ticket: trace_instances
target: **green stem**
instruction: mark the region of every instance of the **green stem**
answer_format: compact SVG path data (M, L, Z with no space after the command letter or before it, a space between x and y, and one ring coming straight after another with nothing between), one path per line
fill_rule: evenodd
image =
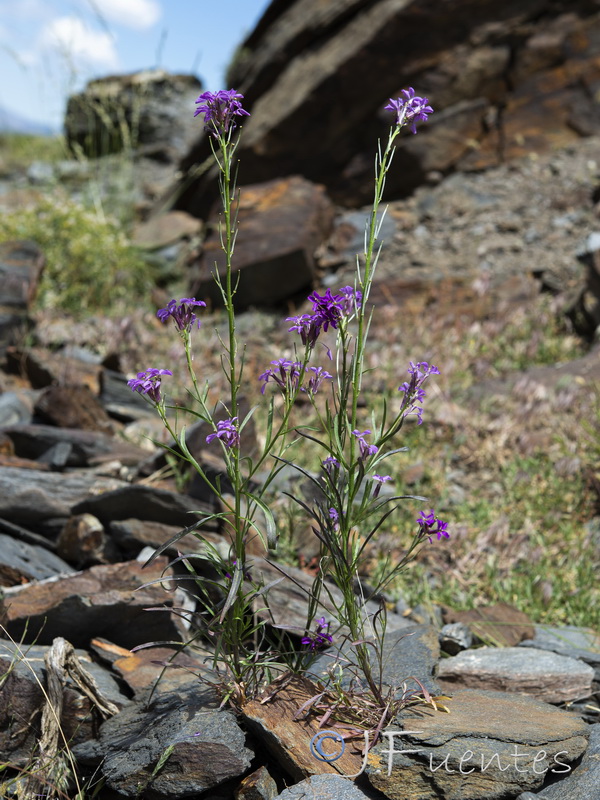
M400 127L396 126L390 133L384 153L378 152L376 159L376 179L374 201L369 222L367 244L363 277L358 282L363 295L361 305L357 313L357 327L356 346L353 364L352 386L353 384L352 401L351 424L353 430L357 427L357 412L362 380L365 343L365 318L368 300L376 266L377 259L374 255L377 225L377 218L379 207L382 201L386 175L389 168L394 151L394 142L400 131Z

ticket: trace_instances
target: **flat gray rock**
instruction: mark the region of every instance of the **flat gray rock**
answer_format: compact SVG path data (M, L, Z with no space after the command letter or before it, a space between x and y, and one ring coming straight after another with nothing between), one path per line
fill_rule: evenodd
M71 467L83 467L115 459L126 465L135 465L146 456L145 451L119 437L98 431L38 424L23 424L7 427L3 432L12 440L17 456L34 460L41 460L48 451L59 446L68 446L68 454L64 466Z
M218 701L213 691L198 683L175 691L156 695L147 706L146 702L133 702L119 714L102 724L98 743L93 747L75 748L75 756L84 761L103 760L100 768L108 787L127 797L151 797L156 799L197 796L244 774L249 768L254 754L245 745L245 736L231 712L218 709ZM158 762L164 758L164 765L157 769Z
M591 665L595 670L595 680L600 681L600 635L590 628L583 628L575 626L551 627L540 625L535 625L535 638L525 640L518 645L522 647L530 647L549 651L579 659Z
M277 796L274 800L365 800L365 798L374 798L379 795L368 790L364 791L356 785L353 781L335 774L319 774L310 777L286 789Z
M95 516L106 526L113 521L132 518L188 527L198 520L198 514L211 513L212 509L197 499L165 490L142 484L124 484L120 481L120 486L113 491L107 491L87 497L73 507L73 514L89 513Z
M18 584L24 581L39 580L63 574L73 573L74 569L61 558L43 547L18 540L4 534L0 534L0 585L7 586Z
M33 415L34 395L34 391L24 392L7 391L0 395L0 427L8 426L23 423L30 423Z
M383 684L387 687L401 688L404 682L409 691L419 690L419 686L414 678L418 679L431 694L440 694L440 689L433 675L440 653L437 631L431 626L411 623L406 629L386 631L383 647ZM335 648L329 648L316 659L309 671L309 677L322 680L332 666L336 663L338 654ZM353 653L354 649L346 643L341 648L341 664L345 665L345 658L354 659ZM348 687L354 674L345 668L341 684ZM372 658L372 664L375 669L375 662Z
M526 797L522 795L516 800L531 800L535 798L541 800L594 800L599 796L600 786L600 723L590 726L590 737L588 747L580 764L567 774L558 782L544 789L537 794Z
M6 588L0 598L0 611L6 631L15 640L39 644L51 644L56 636L64 637L76 647L86 647L92 638L103 635L115 644L128 649L152 641L179 641L186 633L177 615L171 613L171 606L179 601L165 583L171 573L167 571L167 558L161 557L146 568L136 561L107 565L98 565L81 572ZM159 608L149 613L147 608Z
M546 779L563 775L586 750L591 728L575 715L529 697L493 691L458 689L445 703L451 713L436 712L424 706L405 709L384 737L384 742L372 748L366 769L370 782L390 800L505 800L542 787ZM572 795L561 793L561 798L591 798L598 795Z
M270 613L264 612L269 622L273 619L275 624L292 628L299 636L303 636L306 623L307 599L312 588L313 579L305 572L292 566L282 565L281 571L266 560L258 557L252 559L251 571L254 579L262 576L266 584L276 580L283 579L269 590ZM334 597L337 604L341 603L342 597L340 590L332 584L327 584L327 590L322 591L321 602L318 608L317 616L324 615L328 621L333 619L332 605L328 598L328 592ZM388 632L407 630L414 627L414 623L395 613L388 613ZM368 601L367 606L368 613L374 615L379 609L379 604L373 601ZM336 630L333 626L330 631L338 642L347 631L343 629Z
M530 648L512 647L503 648L484 647L465 651L441 661L438 670L438 680L464 687L498 690L525 694L550 703L568 702L586 698L592 694L593 668L579 660L552 652Z
M91 472L77 471L61 474L39 470L5 467L0 472L0 516L16 524L46 524L53 519L65 519L69 517L73 508L89 497L95 499L125 485L121 480L101 478Z

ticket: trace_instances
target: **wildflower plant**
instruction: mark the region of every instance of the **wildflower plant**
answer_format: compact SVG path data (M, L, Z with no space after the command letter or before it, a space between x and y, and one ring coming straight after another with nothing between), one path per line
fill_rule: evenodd
M193 339L201 325L202 300L187 298L172 301L157 313L163 323L172 322L183 342L191 384L192 414L212 427L205 443L223 456L230 492L222 492L220 481L208 475L186 446L185 431L174 428L164 396L170 370L149 368L128 383L134 391L141 392L156 408L174 441L171 451L188 461L220 499L223 510L203 519L174 538L181 537L209 519L220 519L231 532L231 546L226 555L208 547L217 578L198 581L204 604L204 633L215 644L215 660L226 663L230 682L229 698L237 701L257 691L260 683L285 666L304 670L320 649L349 642L362 683L375 707L391 706L382 686L381 652L386 623L385 606L366 605L404 568L419 546L448 537L447 524L432 511L421 513L402 561L388 565L368 592L359 579L359 567L370 541L406 496L382 491L391 480L383 463L405 448L394 448L392 442L409 416L422 424L426 382L440 370L426 362L411 363L393 409L385 401L381 419L372 418L367 428L360 409L367 336L372 312L368 302L379 253L375 247L383 218L378 212L397 139L405 125L415 133L417 124L433 112L427 101L408 89L385 107L396 114L385 148L379 146L375 161L375 197L365 236L364 254L358 259L354 285L309 294L312 311L287 318L289 332L295 335L294 358L275 358L260 375L250 377L266 398L265 435L261 451L253 457L243 451L243 430L260 405L241 418L239 397L245 376L245 364L236 333L234 302L237 287L232 266L236 231L237 200L232 165L239 140L237 126L248 113L242 106L243 95L233 90L203 93L197 101L219 170L223 213L220 235L226 264L222 275L215 271L214 278L222 296L227 322L221 361L229 392L216 406L210 403L208 386L200 386L193 367ZM286 626L267 627L270 587L254 581L246 543L258 533L266 550L277 546L277 524L265 498L276 474L290 464L315 485L317 499L312 504L297 499L320 543L319 569L307 598L307 620L295 650ZM289 456L293 447L300 441L311 441L319 453L318 475L296 466ZM301 393L313 407L315 423L293 426L290 415ZM257 487L257 473L270 469Z

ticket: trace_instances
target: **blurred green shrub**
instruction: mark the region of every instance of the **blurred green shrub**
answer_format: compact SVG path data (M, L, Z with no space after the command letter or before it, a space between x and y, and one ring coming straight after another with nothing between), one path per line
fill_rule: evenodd
M138 304L148 297L153 284L154 271L145 259L141 251L132 245L121 223L115 219L98 212L90 210L56 189L32 206L5 213L0 218L0 240L27 239L35 241L45 254L47 262L37 296L37 307L60 309L76 316L99 312L106 314L120 310L128 303Z
M63 135L51 136L42 136L9 132L0 132L0 172L9 173L18 170L26 169L32 162L37 161L55 162L65 158L67 153L65 141Z

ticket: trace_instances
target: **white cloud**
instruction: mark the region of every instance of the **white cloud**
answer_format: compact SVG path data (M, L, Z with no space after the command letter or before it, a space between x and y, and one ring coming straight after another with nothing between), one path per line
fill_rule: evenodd
M55 19L44 28L40 37L40 43L42 47L49 47L59 51L66 59L75 64L82 62L88 65L99 66L109 68L117 68L119 61L113 38L106 32L92 30L81 19L74 17L61 17Z
M123 25L135 29L144 29L152 27L161 17L162 10L158 0L94 0L94 6L102 16L106 17L107 21Z

